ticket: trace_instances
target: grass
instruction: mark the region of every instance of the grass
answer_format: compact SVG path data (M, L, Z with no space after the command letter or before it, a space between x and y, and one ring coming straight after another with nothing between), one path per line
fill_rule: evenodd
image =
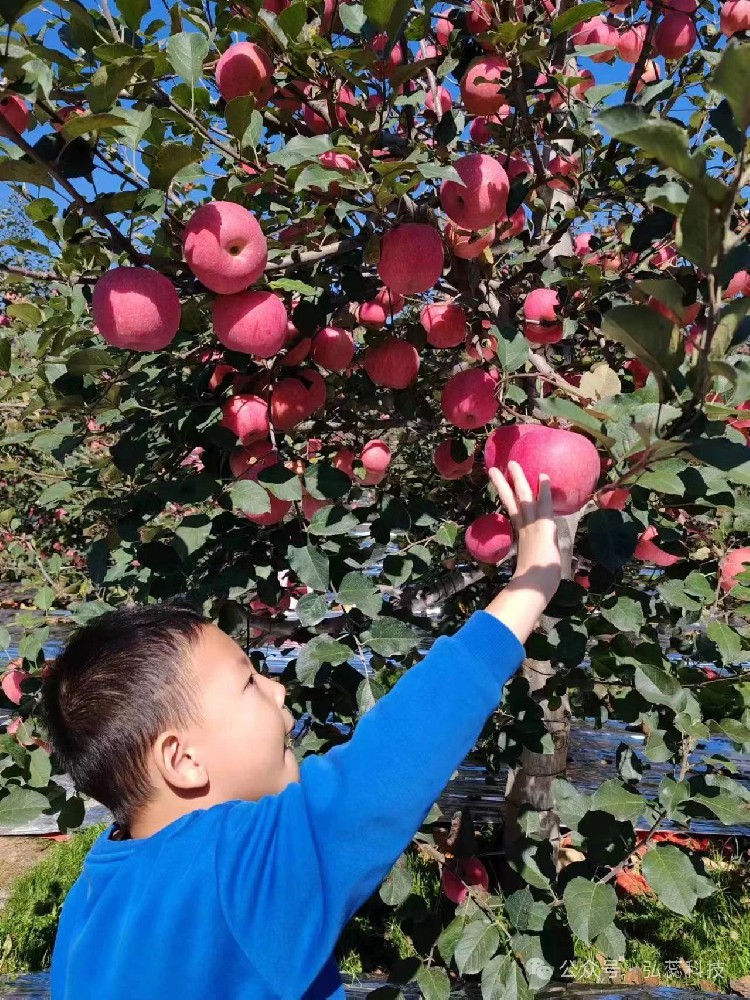
M75 833L69 841L54 844L45 853L42 859L14 882L7 903L0 917L0 973L5 974L39 971L49 967L60 913L65 897L81 872L85 857L97 836L108 826L105 822Z
M719 889L712 895L697 902L695 910L690 917L683 917L670 910L652 896L639 896L623 900L618 907L616 923L627 939L626 958L619 963L610 963L610 970L601 966L594 947L576 941L576 963L567 970L576 982L605 983L618 980L616 975L638 966L646 977L657 976L662 986L701 988L701 981L709 981L719 992L732 992L729 981L750 976L750 864L747 857L737 854L723 859L718 851L708 855L708 874Z

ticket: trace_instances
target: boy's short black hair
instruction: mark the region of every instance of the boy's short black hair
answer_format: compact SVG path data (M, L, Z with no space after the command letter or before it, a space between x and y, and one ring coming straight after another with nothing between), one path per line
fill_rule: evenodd
M120 827L126 829L138 810L150 801L154 790L148 772L148 754L158 734L168 728L200 723L196 679L188 664L190 654L209 620L184 601L149 605L126 605L104 614L76 630L42 682L39 712L58 763L71 777L77 791L91 797L109 809Z

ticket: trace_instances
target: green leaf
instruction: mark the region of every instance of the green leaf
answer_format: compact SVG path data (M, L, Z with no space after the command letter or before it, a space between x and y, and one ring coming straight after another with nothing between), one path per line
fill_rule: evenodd
M637 822L640 817L648 814L646 802L641 795L628 791L618 780L607 780L592 795L591 808L609 813L619 821Z
M300 479L295 473L279 463L261 471L258 477L258 482L271 493L279 499L290 501L302 501L302 491Z
M326 555L308 543L302 547L289 547L287 552L290 568L301 582L315 591L325 594L329 586L329 561Z
M465 187L464 183L455 167L451 164L442 164L438 162L425 162L418 165L419 172L426 180L451 180Z
M676 712L683 712L687 706L689 692L681 686L680 682L674 677L653 664L643 662L635 668L634 680L636 689L645 699L653 704L666 706L671 708Z
M660 383L664 381L665 373L676 372L684 357L684 342L679 330L669 319L643 305L622 305L612 309L604 315L602 323L602 332L605 336L622 344L649 367Z
M593 940L593 945L608 958L617 961L625 959L626 943L626 939L622 931L613 924L599 935Z
M200 149L181 143L165 143L158 151L149 173L149 183L151 187L161 190L167 190L177 173L188 165L199 162L204 155Z
M182 561L191 556L205 545L211 535L212 527L212 521L206 514L199 514L186 517L175 531L174 547Z
M722 307L711 344L709 355L710 359L720 359L724 357L732 345L740 327L745 324L747 315L750 310L750 298L742 297L727 303Z
M347 495L350 491L352 485L349 476L341 470L325 462L316 462L305 470L304 479L305 487L312 497L319 500L332 499L338 499Z
M686 258L707 272L714 269L722 245L723 233L723 209L708 199L697 183L692 188L683 212L678 220L675 241L678 250Z
M742 643L739 635L735 630L723 622L714 620L710 622L707 628L707 637L716 644L723 662L730 664L738 663L742 657Z
M580 3L573 6L564 13L554 18L551 28L553 36L569 30L577 25L598 15L606 10L606 4L598 0L589 0L589 2Z
M689 151L689 131L677 123L648 115L643 109L632 103L602 110L595 118L613 137L638 148L693 182L699 182L705 173L705 157L701 154L691 155Z
M369 22L377 28L385 32L389 39L389 44L384 54L386 58L397 39L401 28L411 7L410 0L364 0L364 12Z
M54 191L54 181L43 166L21 160L0 157L0 181L25 183L29 185L46 187Z
M112 369L116 367L115 361L107 351L95 348L89 348L73 352L68 358L66 363L67 371L72 375L94 374L106 369Z
M360 4L349 3L339 5L339 14L342 24L346 31L355 36L361 34L363 28L365 24L366 19L363 6Z
M370 618L375 618L381 612L383 600L371 578L362 573L354 571L346 574L338 589L338 600L342 605L357 607Z
M602 607L601 611L602 617L611 623L620 632L638 633L644 624L643 608L640 602L632 598L624 596L618 596L613 603Z
M644 876L663 904L673 911L686 917L692 916L697 900L713 894L717 888L707 877L697 874L689 858L677 847L673 845L651 847L644 856L642 866Z
M299 2L293 2L278 14L278 23L286 35L295 42L306 22L307 14L307 7L305 3Z
M695 600L686 594L683 581L677 580L667 580L658 587L660 598L673 607L678 607L687 610L700 610L702 606L700 601Z
M435 541L439 544L452 549L454 548L460 530L460 525L453 521L447 521L443 523L435 534Z
M19 319L26 325L32 328L39 326L43 319L43 313L37 306L30 302L12 303L7 307L6 312L10 318Z
M326 134L310 137L296 136L286 143L278 150L266 157L269 163L280 166L286 170L308 160L317 160L320 154L332 148L332 141L330 135Z
M379 892L380 897L388 906L395 907L399 906L406 901L412 890L413 882L413 875L406 862L404 855L402 854L392 868L381 885Z
M3 0L0 3L0 22L6 24L11 27L22 17L40 5L41 0Z
M454 951L454 959L461 975L464 976L481 972L496 952L499 942L499 933L496 925L487 923L482 918L468 924Z
M126 57L105 65L100 65L92 76L91 81L85 89L85 95L92 113L107 112L117 105L120 92L126 90L131 81L142 65L145 60L141 57Z
M436 946L441 957L446 965L450 964L457 944L460 939L467 924L467 918L465 912L461 912L443 929L437 940Z
M732 38L723 51L721 60L714 72L711 84L712 89L726 97L737 125L743 132L750 124L750 89L747 84L750 77L750 45Z
M73 488L66 479L59 483L53 483L41 492L36 500L40 507L55 507L59 504L61 500L66 500L73 492Z
M150 4L149 0L118 0L117 6L127 27L131 29L133 32L137 32L143 18L150 8Z
M703 574L697 571L692 571L683 582L685 591L690 594L706 602L713 598L713 590Z
M56 599L55 591L50 586L46 586L39 589L34 596L34 604L36 608L45 611L51 610L54 606Z
M86 134L108 130L120 129L123 125L127 125L127 120L122 113L109 113L74 115L70 117L62 128L61 133L66 140L70 140Z
M426 968L422 966L416 976L416 981L425 1000L449 1000L451 992L451 985L447 970L437 967Z
M394 618L380 618L372 622L369 632L368 643L374 651L384 657L388 657L404 655L416 646L419 641L418 637L410 626Z
M662 183L648 185L644 197L646 203L663 209L673 215L679 217L688 199L688 192L676 181L668 180Z
M482 1000L531 1000L536 995L529 987L518 964L510 954L495 956L485 967L482 973L481 984L481 990Z
M582 877L576 877L567 884L563 896L563 902L571 929L584 942L589 943L613 923L617 908L617 897L614 888L609 884L596 884Z
M249 480L237 480L228 487L228 491L233 507L238 513L255 514L269 513L271 508L270 498L266 490L256 482Z
M559 417L590 432L597 438L606 440L606 436L601 431L601 421L571 400L560 397L548 396L539 401L540 408L550 416Z
M85 814L85 803L82 797L76 795L72 795L66 799L57 817L58 828L62 832L66 832L69 830L75 830L83 825Z
M307 594L300 597L297 603L295 610L299 618L300 624L306 627L311 627L316 625L325 619L327 611L326 601L324 596L317 594Z
M526 337L520 332L514 335L512 330L505 331L491 330L497 340L497 356L504 371L511 372L516 371L523 366L529 355L529 343Z
M227 102L224 113L228 131L239 140L243 148L255 148L260 137L263 123L262 116L255 107L256 103L254 97L242 96L233 99Z
M530 889L527 885L522 889L516 891L506 898L506 912L513 926L520 931L527 931L538 932L542 930L545 922L551 911L550 905L541 900L535 900Z
M15 827L27 824L34 820L45 810L49 808L50 803L46 796L29 788L22 788L17 785L9 786L9 793L0 800L0 825L4 826Z
M750 459L747 446L724 439L700 439L692 443L690 450L695 457L706 464L722 470L726 473L726 477L730 482L748 486L750 482Z
M343 644L326 636L316 636L298 654L296 666L296 676L301 683L306 686L314 686L318 670L326 663L336 666L346 662L352 655L351 650Z
M51 775L51 758L44 748L38 747L29 752L29 764L30 772L29 785L33 788L46 788L49 782Z
M209 52L210 46L209 40L201 33L194 31L189 32L184 31L170 37L166 46L167 59L177 75L194 89L203 74L203 64Z
M324 536L347 534L358 524L357 518L342 505L336 504L317 510L310 522L308 529L310 534Z

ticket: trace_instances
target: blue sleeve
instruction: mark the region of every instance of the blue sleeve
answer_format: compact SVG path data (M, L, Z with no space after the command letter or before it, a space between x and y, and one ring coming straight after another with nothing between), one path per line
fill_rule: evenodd
M300 782L256 802L237 802L225 813L217 853L219 894L226 921L258 972L281 997L301 996L332 952L343 927L385 878L461 762L474 746L487 719L500 702L504 685L524 660L524 647L507 627L487 612L477 611L453 636L440 636L422 661L413 667L360 719L350 741L322 755L305 758L300 769Z

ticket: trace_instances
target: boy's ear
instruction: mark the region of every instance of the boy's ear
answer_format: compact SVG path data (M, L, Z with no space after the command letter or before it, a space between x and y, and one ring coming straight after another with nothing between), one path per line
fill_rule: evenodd
M173 787L189 790L198 790L208 785L208 775L205 768L197 756L195 747L188 744L183 735L175 731L168 731L161 734L154 743L152 755L155 766L165 782Z

